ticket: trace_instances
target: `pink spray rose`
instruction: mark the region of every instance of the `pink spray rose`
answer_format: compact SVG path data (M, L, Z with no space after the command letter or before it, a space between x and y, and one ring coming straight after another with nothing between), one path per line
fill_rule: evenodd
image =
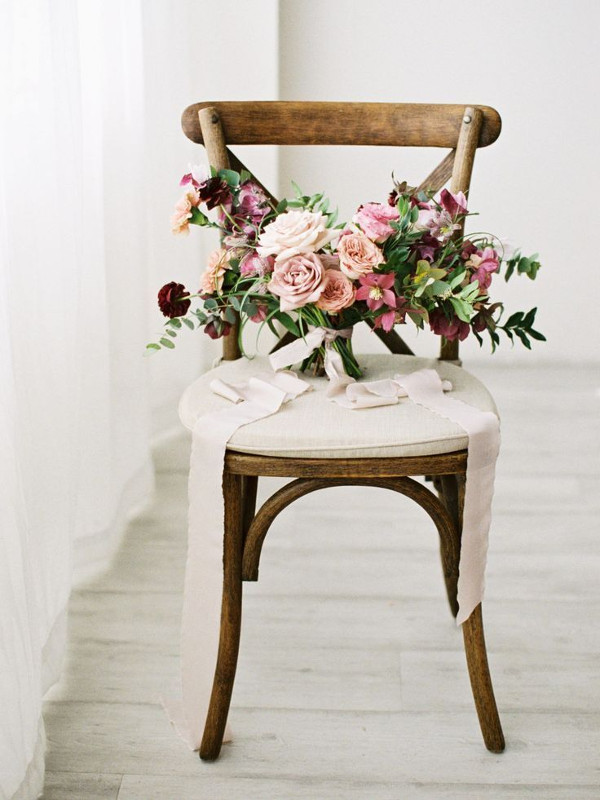
M305 210L291 210L281 214L272 222L266 226L259 237L257 251L260 256L265 257L271 255L278 261L286 259L293 255L316 252L337 236L337 232L326 227L327 218L319 212L312 212Z
M300 255L294 255L284 260L276 260L275 267L270 281L267 287L269 291L280 297L280 307L282 311L289 311L317 301L323 290L323 280L324 270L320 257L313 253L307 253Z
M337 247L341 270L351 279L356 280L362 275L372 272L374 268L384 262L383 252L363 233L359 231L354 233L351 232L341 237Z
M368 238L375 242L380 243L385 241L394 231L389 222L399 219L399 213L396 207L392 207L388 204L374 203L366 203L360 207L351 220L358 225Z
M323 289L319 298L316 302L317 307L329 313L336 314L353 304L355 299L355 289L351 281L339 269L325 269L323 280Z

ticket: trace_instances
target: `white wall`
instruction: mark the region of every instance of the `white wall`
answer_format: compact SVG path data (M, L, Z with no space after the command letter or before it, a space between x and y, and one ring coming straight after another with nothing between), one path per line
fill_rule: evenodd
M596 320L600 299L595 204L598 192L599 66L597 38L600 27L600 4L591 0L504 0L465 0L453 4L440 0L422 3L393 0L332 0L328 2L280 0L280 99L482 103L496 107L503 117L503 134L495 144L477 153L470 205L481 213L476 228L506 235L528 251L540 251L544 267L535 283L522 279L493 287L512 309L539 306L539 328L547 334L548 343L535 346L533 357L518 344L512 351L508 343L495 357L523 360L555 358L598 361L600 339ZM374 156L352 149L316 154L291 148L281 156L281 182L287 192L292 177L309 191L323 188L348 216L359 202L385 198L391 171L416 183L438 160L443 150L418 154L384 148ZM483 357L475 342L462 345L466 359ZM432 344L420 336L419 351L433 353Z
M170 231L169 219L174 205L182 192L178 184L189 163L205 162L204 148L187 141L180 127L181 112L191 103L211 99L276 99L277 93L278 11L276 0L249 0L243 4L218 0L183 0L175 6L162 0L146 0L143 5L146 88L146 168L152 174L147 182L152 189L143 199L147 217L148 301L148 340L154 340L165 322L156 305L156 292L166 281L177 280L193 290L197 288L206 257L216 242L207 231L194 228L188 237L175 237ZM202 331L190 332L186 330L179 336L175 351L155 353L148 360L154 404L154 430L158 432L177 424L177 401L184 387L202 371L220 354L221 342L213 342ZM272 149L264 154L239 150L239 155L256 168L265 181L275 184L276 154Z

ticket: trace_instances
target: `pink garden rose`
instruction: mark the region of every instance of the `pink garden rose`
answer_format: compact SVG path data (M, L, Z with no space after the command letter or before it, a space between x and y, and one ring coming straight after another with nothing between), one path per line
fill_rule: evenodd
M222 290L225 272L229 268L228 251L221 249L217 249L210 254L207 267L201 278L201 291L205 294L209 295Z
M320 258L315 253L296 254L286 259L276 260L275 267L270 281L267 287L269 291L280 297L280 310L289 311L303 306L311 302L316 302L324 289L323 281L324 271Z
M337 248L340 264L340 269L350 278L354 280L370 272L384 261L383 252L363 233L358 231L343 235L339 241Z
M351 281L338 269L325 269L323 280L323 287L322 292L319 298L316 302L317 307L329 313L336 314L354 303L356 291Z
M305 210L291 210L281 214L272 222L266 226L259 237L257 252L262 257L273 255L278 262L302 253L314 253L327 244L337 236L337 232L326 227L327 218L319 212L312 212Z
M385 241L394 231L389 222L399 219L399 213L396 207L392 207L388 204L374 203L367 203L359 207L352 220L355 224L359 225L361 229L368 238L375 242L380 243Z

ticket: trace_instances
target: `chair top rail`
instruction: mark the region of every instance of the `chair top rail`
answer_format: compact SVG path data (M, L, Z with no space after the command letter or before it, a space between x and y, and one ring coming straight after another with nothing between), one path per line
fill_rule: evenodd
M465 111L469 104L432 104L332 102L259 101L207 101L193 104L186 108L182 116L183 131L190 140L202 145L203 139L198 116L200 109L213 107L221 117L226 143L231 144L318 145L374 145L379 146L456 147ZM476 106L482 113L482 123L478 147L489 146L499 137L502 121L497 111L489 106Z

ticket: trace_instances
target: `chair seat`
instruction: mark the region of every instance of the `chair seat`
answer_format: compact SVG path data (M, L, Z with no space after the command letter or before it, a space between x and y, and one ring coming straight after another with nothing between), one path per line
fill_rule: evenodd
M313 385L313 390L284 405L278 413L239 428L230 439L228 449L240 452L283 457L326 458L371 457L406 457L441 454L466 449L468 442L466 434L460 426L404 398L396 405L358 410L346 409L328 400L325 394L328 379L307 374L301 376ZM465 370L450 363L416 357L386 354L358 356L366 380L375 380L424 368L433 368L453 385L452 396L482 410L497 412L493 399L483 384ZM185 426L192 429L197 419L206 413L229 407L231 403L211 391L210 382L217 377L234 384L248 380L253 374L271 370L267 358L258 356L252 360L225 361L205 374L187 388L180 402L180 416Z

